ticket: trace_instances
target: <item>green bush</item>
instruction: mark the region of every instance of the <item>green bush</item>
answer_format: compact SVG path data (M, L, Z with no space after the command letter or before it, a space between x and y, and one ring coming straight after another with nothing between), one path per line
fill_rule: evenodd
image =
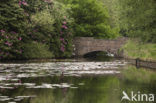
M42 11L36 13L31 16L31 26L30 26L28 34L30 41L37 41L41 43L49 44L51 38L55 28L54 26L55 20L52 14L50 14L50 12L46 9Z
M117 32L113 32L116 31L110 28L108 21L109 16L107 10L101 1L95 0L73 0L71 3L72 12L71 12L73 19L74 17L75 23L74 27L75 35L76 36L80 36L91 37L89 36L95 37L110 38L114 38L118 36L120 34Z
M1 0L0 3L0 30L4 30L9 32L14 31L14 32L23 33L25 29L27 26L26 27L27 21L27 19L25 15L23 14L25 14L23 9L21 8L20 7L17 2L16 0L6 0L8 1Z
M48 59L49 57L49 59L53 57L53 54L50 50L49 52L49 47L47 45L35 42L30 42L23 45L23 51L22 58L27 59L44 59L44 58Z
M22 53L22 49L20 44L22 39L21 35L15 32L7 32L3 30L1 30L0 33L0 59L17 59Z
M35 26L33 27L38 27L39 29L39 26L41 30L45 32L49 32L49 33L53 32L54 28L54 26L53 25L55 21L54 20L53 14L52 16L48 10L44 10L39 12L38 12L31 16L32 24Z
M72 50L73 52L72 45L73 33L72 26L73 20L70 16L69 14L70 10L70 8L62 3L54 1L53 4L53 9L50 9L51 14L54 15L55 21L55 25L54 23L55 28L53 33L52 36L50 44L51 51L53 51L55 55L55 57L71 57L72 55Z
M25 13L23 9L19 6L17 0L1 0L0 3L1 4L0 7L0 59L15 59L19 58L22 54L21 43L22 45L23 37L27 36L24 33L27 28L28 19L25 15Z
M32 2L35 6L36 4L36 7L26 6L28 7L23 7L30 15L30 27L28 31L28 36L30 37L26 39L28 39L31 41L36 41L50 46L50 51L54 53L55 57L68 57L72 55L72 27L71 23L74 21L70 18L69 13L67 12L71 10L63 4L59 2L55 1L52 1L46 2L42 0L32 1L27 0L28 5L32 5ZM46 7L42 8L40 8L44 5Z
M0 58L3 59L7 59L11 58L20 59L46 58L57 57L70 57L72 54L72 24L73 20L70 17L68 12L70 11L69 7L67 7L62 3L56 1L46 0L14 0L6 0L8 1L1 0L0 3L3 5L0 5L0 29L2 32L5 31L5 36L8 36L6 37L0 37L0 45L1 43L0 50L1 48L0 53L1 53ZM11 33L15 33L18 35L13 37L16 39L12 39L12 35L15 35ZM19 37L22 38L19 43L19 40L18 42ZM55 55L50 54L54 52ZM49 53L49 49L50 51L51 53Z

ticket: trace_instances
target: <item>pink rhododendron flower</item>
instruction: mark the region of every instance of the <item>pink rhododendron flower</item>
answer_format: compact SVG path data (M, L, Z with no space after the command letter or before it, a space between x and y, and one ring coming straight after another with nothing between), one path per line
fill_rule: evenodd
M64 20L63 24L67 24L66 20L65 22Z
M65 29L68 29L68 27L65 27Z
M62 28L67 29L68 29L68 27L64 25L62 25Z
M66 15L65 17L64 15L64 19L67 19Z
M64 52L65 50L65 48L63 44L61 47L61 51Z
M10 43L8 41L4 43L7 45Z
M60 38L61 41L64 41L64 38Z
M6 36L7 39L10 37Z
M19 5L20 7L23 3L24 6L27 6L28 5L26 1L24 0L23 1L19 1Z
M22 2L20 0L19 2L19 6L21 6Z
M27 2L24 1L21 3L25 6L29 5L27 3Z
M23 39L20 37L17 39L21 41Z
M4 30L0 30L1 33L5 33L5 31Z
M9 43L8 41L4 43L7 44L5 45L12 46L12 43Z
M2 37L4 35L5 31L4 30L0 30Z
M67 26L63 25L62 24L62 28L65 28Z
M19 50L19 53L22 53L22 50Z

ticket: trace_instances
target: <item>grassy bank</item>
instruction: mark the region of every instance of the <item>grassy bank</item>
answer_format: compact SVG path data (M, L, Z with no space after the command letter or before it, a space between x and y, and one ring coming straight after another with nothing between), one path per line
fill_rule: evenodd
M152 43L140 43L139 41L133 40L129 40L126 45L124 45L122 49L124 50L124 55L129 58L135 58L133 59L138 58L145 60L154 60L155 62L156 58L156 44Z
M122 71L123 79L126 81L130 82L134 82L144 84L149 84L153 82L154 81L156 81L156 76L155 72L152 71L147 69L142 68L138 69L136 67L132 66L128 66L127 69L126 69Z

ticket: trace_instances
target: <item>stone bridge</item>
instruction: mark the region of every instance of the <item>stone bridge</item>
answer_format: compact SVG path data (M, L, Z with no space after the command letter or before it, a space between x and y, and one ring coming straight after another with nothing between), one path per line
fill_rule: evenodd
M108 53L114 54L116 57L120 57L124 54L121 52L119 54L119 49L125 44L128 39L126 38L120 38L112 40L99 39L95 39L92 37L77 37L74 39L74 43L75 49L74 51L76 56L83 56L88 53L98 51L104 51Z

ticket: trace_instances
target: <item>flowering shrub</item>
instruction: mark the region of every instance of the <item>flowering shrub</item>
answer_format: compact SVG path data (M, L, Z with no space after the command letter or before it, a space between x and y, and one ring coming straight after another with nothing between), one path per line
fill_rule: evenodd
M20 55L22 54L22 50L20 45L19 45L22 39L22 38L18 33L11 31L13 32L9 32L9 33L3 30L0 30L0 46L1 44L0 49L0 59L5 59L16 58L18 58L14 56L16 55Z
M28 6L27 2L24 0L19 0L19 6L24 5L24 6Z
M1 29L0 36L0 58L3 59L11 59L9 58L21 59L25 58L26 59L43 58L47 58L55 56L56 57L70 57L72 53L72 25L71 25L73 21L70 17L68 13L69 9L63 4L55 1L49 0L9 0L5 2L3 0L2 4L4 5L0 5L0 15L1 13L0 20L0 31ZM12 32L12 31L16 31L17 32ZM11 5L10 7L8 6Z

